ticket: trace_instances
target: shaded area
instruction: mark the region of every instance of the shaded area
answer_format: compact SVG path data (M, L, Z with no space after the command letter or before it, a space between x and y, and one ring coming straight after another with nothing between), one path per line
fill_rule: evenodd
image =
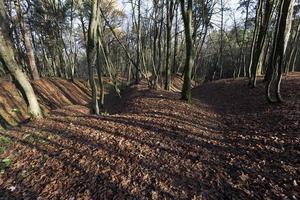
M300 198L300 189L299 185L300 179L300 128L299 124L300 116L300 73L295 73L284 78L282 86L282 92L285 102L281 104L268 104L265 98L265 83L260 79L257 88L251 89L250 90L246 80L222 80L194 89L193 93L195 98L200 102L205 104L214 109L214 112L219 114L222 118L224 126L224 137L223 141L226 146L231 146L236 152L240 152L238 157L231 154L224 154L224 159L230 160L231 165L239 166L244 178L248 180L249 188L245 191L266 195L260 198L272 197L270 198L285 198L296 199Z
M1 83L0 84L0 130L2 126L2 128L6 128L10 126L15 126L19 124L19 122L24 121L30 117L29 112L28 114L26 103L21 94L19 93L14 84L7 82L3 82Z
M57 78L51 78L47 79L43 79L33 82L34 91L35 90L42 108L45 113L46 113L53 109L64 108L62 107L73 105L85 105L89 104L90 100L89 91L87 87L80 81L76 80L75 83L65 80ZM0 127L7 128L7 127L16 126L30 118L30 114L28 112L26 103L22 96L13 83L7 82L2 82L0 85Z
M29 123L20 128L0 133L4 137L10 138L15 143L0 157L12 159L12 164L0 177L0 191L5 191L10 199L18 198L65 199L266 199L299 198L300 169L299 124L299 75L284 81L283 90L287 100L283 105L265 105L260 92L261 86L254 90L247 89L245 80L232 81L226 80L202 86L194 90L195 97L193 106L179 100L180 96L170 92L149 90L145 85L134 86L125 91L120 102L116 104L113 114L99 117L88 114L86 107L78 105L55 110L47 119Z

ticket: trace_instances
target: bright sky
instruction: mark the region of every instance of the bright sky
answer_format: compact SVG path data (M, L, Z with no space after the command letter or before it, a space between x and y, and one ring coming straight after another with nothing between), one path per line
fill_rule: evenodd
M233 21L234 17L237 21L242 21L243 16L240 11L237 10L239 2L239 0L223 0L223 1L227 8L231 9L230 10L225 12L224 15L225 28L227 26L231 26L233 25ZM119 5L120 9L125 11L126 13L130 13L131 11L131 7L127 0L117 0ZM217 24L220 24L220 16L216 15L212 18L212 22L213 22L215 27L217 28L219 25ZM142 4L147 5L151 4L151 1L142 1ZM216 0L214 1L220 2L220 0ZM219 7L219 3L216 7L217 8Z

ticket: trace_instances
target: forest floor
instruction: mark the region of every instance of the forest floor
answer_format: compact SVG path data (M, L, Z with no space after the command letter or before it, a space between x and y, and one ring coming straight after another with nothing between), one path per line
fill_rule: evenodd
M0 133L1 152L0 199L150 199L300 199L300 132L299 128L300 112L300 74L294 74L283 81L282 94L286 101L282 104L270 105L265 102L263 83L259 82L259 86L254 89L248 89L246 80L222 80L206 84L193 90L194 98L192 106L182 101L178 93L150 90L144 85L134 86L125 91L120 101L110 102L113 110L98 117L89 114L89 110L84 106L74 105L55 110L45 119L28 123Z

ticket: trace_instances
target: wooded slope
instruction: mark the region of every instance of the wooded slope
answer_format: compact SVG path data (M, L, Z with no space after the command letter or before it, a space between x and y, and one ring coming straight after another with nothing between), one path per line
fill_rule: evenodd
M57 198L68 199L207 199L269 199L299 198L300 170L299 102L300 76L296 74L284 81L283 90L287 102L273 106L264 102L262 82L255 90L248 89L246 80L221 80L194 89L194 102L192 106L178 99L181 97L175 93L163 91L153 91L142 85L132 87L127 90L111 115L95 116L89 114L89 109L83 106L73 106L55 111L46 119L31 122L22 127L1 133L2 137L9 138L12 143L1 157L10 159L11 163L0 176L0 192L10 199L19 198L32 198L53 199Z
M57 78L49 78L47 79L43 79L33 82L33 86L38 96L39 101L45 113L46 113L50 110L72 105L85 105L90 103L89 91L83 83L84 82L76 81L73 83L69 81ZM28 112L26 103L20 92L13 83L8 82L4 82L0 83L0 128L2 127L15 126L25 121L31 117Z

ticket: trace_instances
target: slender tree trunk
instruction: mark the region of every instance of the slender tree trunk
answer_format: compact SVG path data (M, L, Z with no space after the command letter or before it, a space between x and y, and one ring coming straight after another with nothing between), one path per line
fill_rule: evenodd
M28 64L33 80L39 80L40 78L40 77L36 63L34 52L32 44L30 40L30 35L29 31L28 26L25 21L20 5L20 0L16 0L18 1L15 1L16 9L19 21L20 27L20 29L22 33L24 41L24 45L26 50Z
M159 37L159 33L160 31L158 22L159 18L159 0L155 0L153 1L154 13L154 25L153 23L154 28L153 45L152 44L153 50L152 49L153 54L153 58L152 71L152 75L153 79L151 85L152 88L157 89L158 76L157 71L158 66L157 57L157 42Z
M181 10L183 18L184 24L185 35L186 45L186 58L184 70L184 82L182 90L182 99L191 102L192 98L191 93L191 83L193 63L192 57L193 53L193 49L192 28L192 16L193 0L188 0L187 3L187 10L185 7L185 2L184 0L180 0L181 6Z
M291 68L292 73L293 72L295 72L295 68L297 60L298 59L300 54L299 48L298 46L294 57L293 60Z
M250 63L248 69L249 78L253 77L252 76L251 68L252 69L253 67L251 66L255 65L253 60L257 58L257 52L256 46L258 38L258 34L261 23L261 19L263 10L263 0L259 0L258 3L256 11L255 22L255 27L252 42L251 46ZM249 84L250 86L250 81Z
M87 48L87 39L88 41L87 37L87 33L85 25L83 15L81 11L79 14L79 17L81 25L83 37L84 43L85 48Z
M164 16L164 0L161 1L161 5L160 22L159 32L158 41L158 64L157 73L160 74L161 74L162 62L163 53L162 49L163 47L162 43L163 37L162 33L163 33ZM159 77L158 75L156 80L158 83L158 77Z
M262 0L260 0L259 5L257 12L257 15L255 33L253 39L253 43L251 57L251 61L249 67L249 71L251 75L250 78L249 85L252 87L256 87L257 72L259 64L260 56L264 56L260 54L264 54L263 49L264 44L267 33L267 29L272 11L273 4L270 0L266 0L264 6Z
M223 76L223 40L224 18L224 9L223 0L221 0L221 22L220 39L220 46L218 62L220 72L219 73L219 78L221 79Z
M296 58L297 53L299 50L300 33L300 23L299 21L296 31L295 36L293 38L292 42L291 46L292 44L292 49L288 58L287 59L287 55L285 58L287 62L286 65L286 73L288 73L290 69L293 73L294 72L294 68L293 65L297 59Z
M178 31L179 27L178 20L178 15L179 11L178 6L178 2L176 2L176 8L175 23L175 29L174 33L175 31L174 46L173 61L173 68L172 73L174 73L174 75L177 71L177 60L176 56L177 58L178 42L178 35L179 35Z
M245 20L243 33L242 40L241 53L241 57L243 69L243 76L245 77L247 76L246 67L246 44L247 46L245 39L246 41L246 33L248 26L249 12L250 0L247 0L246 3L246 15Z
M74 82L75 78L75 67L76 69L75 60L75 53L74 48L76 48L73 39L74 39L73 35L73 31L74 11L74 0L71 0L71 11L70 22L71 22L70 26L69 37L70 53L68 56L69 57L70 73L71 80Z
M103 110L104 107L105 93L104 89L105 91L104 84L102 75L101 58L101 49L103 48L101 42L102 41L98 41L97 56L97 71L99 83L100 89L100 106Z
M174 4L173 0L167 0L166 4L167 8L167 27L166 50L166 59L165 84L165 90L170 90L171 82L171 70L170 66L171 56L171 42L172 40L171 35L172 31L172 27Z
M98 115L100 114L98 102L97 87L95 80L95 73L94 75L97 55L97 43L98 33L97 35L98 23L99 23L98 18L101 14L97 12L100 5L98 0L93 0L92 3L92 12L90 18L88 33L88 42L87 51L89 75L89 82L91 87L92 93L92 113Z
M141 0L138 0L138 17L137 21L138 19L137 26L137 48L136 52L137 50L137 59L136 63L138 68L136 71L136 84L139 84L140 82L140 73L139 69L141 69L141 48L142 50L141 43Z

